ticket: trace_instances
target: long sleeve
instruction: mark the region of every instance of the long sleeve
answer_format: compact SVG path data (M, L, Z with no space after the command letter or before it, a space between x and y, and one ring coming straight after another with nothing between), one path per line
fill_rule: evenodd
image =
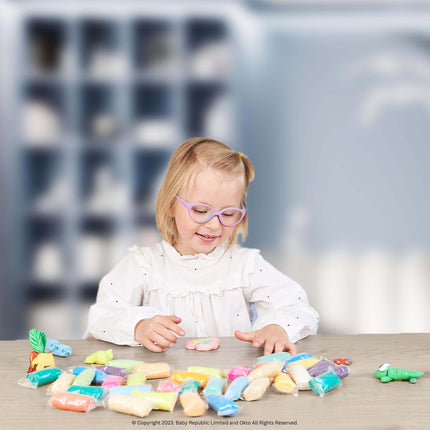
M84 338L94 338L117 344L135 346L140 344L134 340L134 330L136 325L140 320L150 318L161 313L159 309L149 306L142 306L144 299L143 295L145 279L149 274L139 263L134 250L130 250L128 254L106 275L102 279L99 286L96 302L90 309L88 317L88 323Z
M257 254L255 258L255 266L253 272L249 274L249 284L244 291L248 301L254 303L257 315L253 325L253 329L257 330L269 324L277 324L284 328L288 335L291 342L295 342L309 335L316 334L318 329L319 317L318 313L309 304L307 296L302 287L295 281L283 274Z

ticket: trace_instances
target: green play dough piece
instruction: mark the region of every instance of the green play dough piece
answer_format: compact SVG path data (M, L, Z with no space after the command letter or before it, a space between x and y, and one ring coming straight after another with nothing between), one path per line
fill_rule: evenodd
M29 337L30 345L34 351L40 353L44 353L45 351L46 341L46 337L45 333L34 328L32 329L31 329L29 333Z
M95 376L95 369L89 368L87 368L77 375L72 385L83 386L89 386L92 382Z

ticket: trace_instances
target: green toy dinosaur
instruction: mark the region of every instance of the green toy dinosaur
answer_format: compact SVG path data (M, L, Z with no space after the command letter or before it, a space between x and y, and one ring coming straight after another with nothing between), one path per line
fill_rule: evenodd
M373 375L384 383L389 382L396 380L404 380L408 381L413 384L417 382L417 378L423 376L423 372L417 371L413 371L404 369L396 368L391 367L389 364L385 363L385 364L381 365L377 371L375 371Z

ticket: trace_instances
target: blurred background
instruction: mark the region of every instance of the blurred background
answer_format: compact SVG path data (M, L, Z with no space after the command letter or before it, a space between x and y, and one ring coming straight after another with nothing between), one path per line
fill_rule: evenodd
M430 330L430 168L430 6L412 1L290 1L286 0L200 1L0 1L0 206L0 274L1 314L0 339L26 338L32 326L44 331L48 337L62 339L82 337L89 307L95 300L98 282L133 244L146 245L160 240L154 221L155 197L172 151L185 139L201 135L216 138L247 154L256 166L256 177L248 193L250 232L245 246L260 248L266 259L303 285L313 306L320 312L320 333L366 333L421 332Z

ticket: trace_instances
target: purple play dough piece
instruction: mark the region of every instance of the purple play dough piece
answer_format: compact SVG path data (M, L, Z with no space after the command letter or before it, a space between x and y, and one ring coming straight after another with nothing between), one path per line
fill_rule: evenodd
M343 378L349 375L349 370L347 366L343 365L338 365L326 359L323 359L307 369L309 374L313 377L319 376L331 369L339 378Z
M96 370L97 369L109 375L112 375L124 377L129 376L130 372L123 368L121 368L113 366L96 366Z

